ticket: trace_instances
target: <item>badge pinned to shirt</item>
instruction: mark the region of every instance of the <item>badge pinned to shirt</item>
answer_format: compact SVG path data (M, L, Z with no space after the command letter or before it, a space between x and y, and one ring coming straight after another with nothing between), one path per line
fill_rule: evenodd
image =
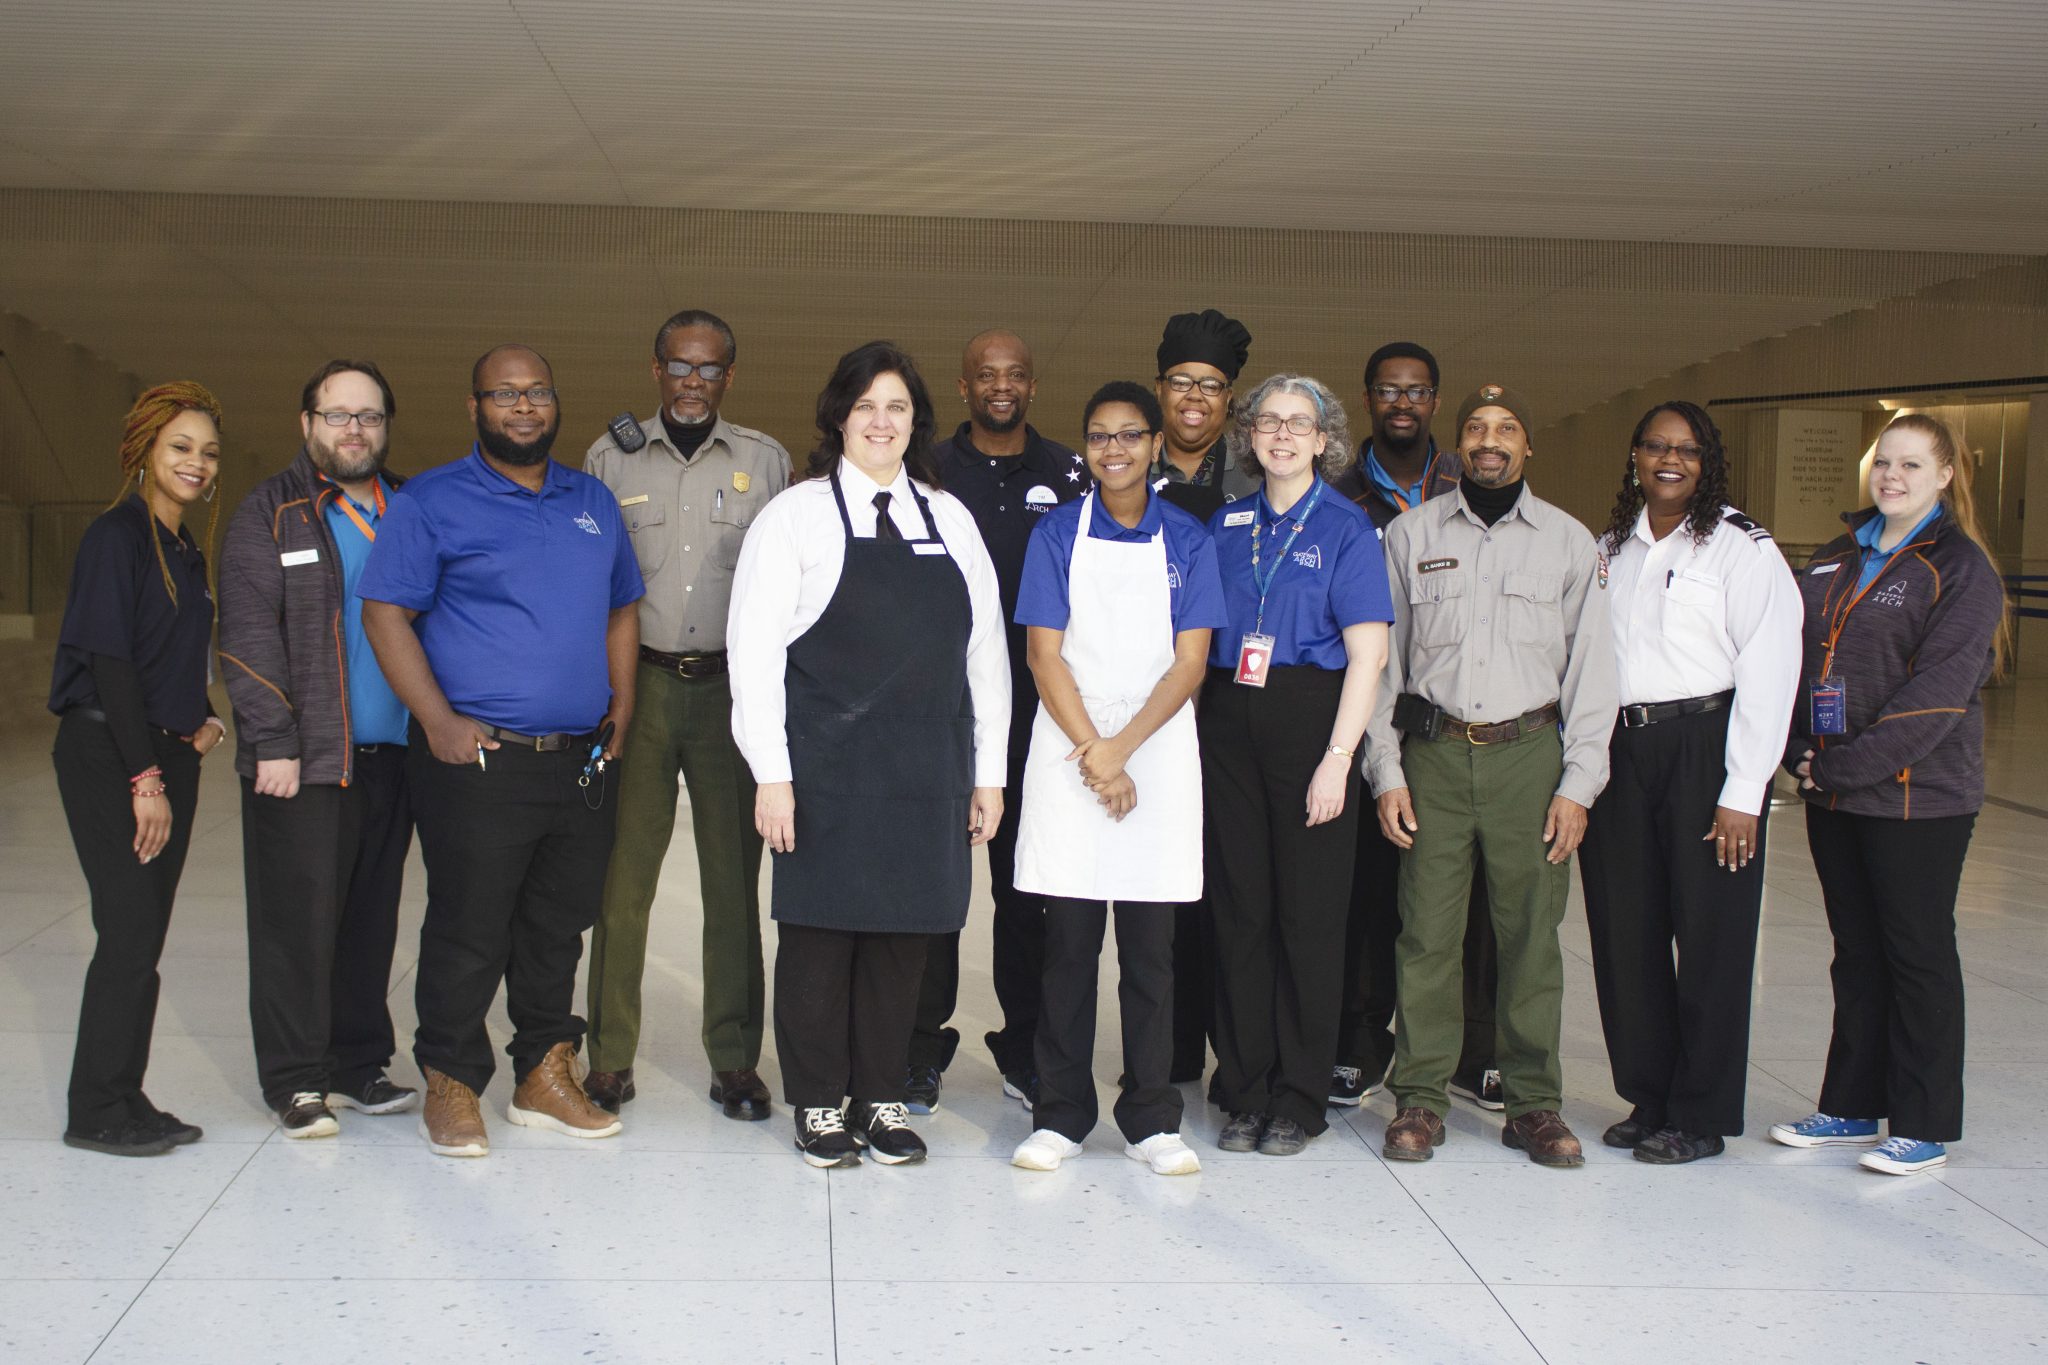
M1811 575L1816 576L1837 571L1841 566L1839 561L1836 561L1813 566L1809 571Z
M650 499L650 495L641 494L621 499L619 503L621 508L630 507L647 503Z
M1227 527L1232 527L1252 524L1257 514L1254 508L1226 513L1222 524Z
M1053 489L1043 484L1031 487L1024 495L1024 502L1029 510L1041 513L1057 505L1058 499Z
M286 568L319 562L320 555L317 547L280 553L280 564Z
M734 471L731 476L731 481L734 492L742 494L748 492L751 486L751 477L749 473L741 471Z

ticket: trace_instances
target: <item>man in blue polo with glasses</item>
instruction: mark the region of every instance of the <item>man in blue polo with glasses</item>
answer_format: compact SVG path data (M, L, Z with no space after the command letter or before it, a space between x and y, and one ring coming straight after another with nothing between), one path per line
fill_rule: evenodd
M506 989L516 1087L506 1116L513 1123L586 1139L612 1136L621 1123L589 1100L573 1072L585 1025L572 1008L582 935L596 919L615 826L609 761L620 749L633 711L642 579L615 496L600 480L549 458L561 420L550 367L532 348L506 344L486 353L475 365L469 406L478 440L469 456L419 475L392 500L359 586L364 625L386 678L412 714L407 773L429 886L417 973L415 1057L427 1086L420 1127L431 1149L442 1156L483 1156L489 1143L478 1100L495 1070L485 1018L502 980Z

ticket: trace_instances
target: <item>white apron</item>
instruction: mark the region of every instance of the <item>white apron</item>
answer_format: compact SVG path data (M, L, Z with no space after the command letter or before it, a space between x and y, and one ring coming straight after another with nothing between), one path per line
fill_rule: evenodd
M1043 895L1102 901L1191 902L1203 893L1201 773L1193 704L1189 701L1133 754L1125 769L1136 787L1136 805L1121 823L1113 820L1082 780L1078 762L1065 761L1074 745L1041 702L1035 716L1025 771L1014 880L1017 889ZM1138 711L1175 660L1164 525L1149 541L1108 541L1088 534L1098 503L1092 491L1084 498L1069 571L1069 618L1061 651L1092 722L1104 737L1118 733Z

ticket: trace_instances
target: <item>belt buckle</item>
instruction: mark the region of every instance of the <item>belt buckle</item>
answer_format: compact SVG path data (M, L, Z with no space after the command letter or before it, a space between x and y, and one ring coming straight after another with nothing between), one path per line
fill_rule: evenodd
M1648 704L1632 704L1622 707L1623 728L1640 728L1650 724Z
M1477 730L1492 728L1489 726L1481 726L1468 722L1464 722L1464 736L1468 743L1475 747L1484 747L1497 741L1489 739L1478 738Z

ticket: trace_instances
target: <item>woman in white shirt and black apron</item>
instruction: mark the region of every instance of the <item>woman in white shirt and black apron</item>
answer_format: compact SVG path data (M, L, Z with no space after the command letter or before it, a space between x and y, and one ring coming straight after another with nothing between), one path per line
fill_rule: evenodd
M1098 1118L1093 1059L1099 953L1114 907L1124 1063L1114 1114L1129 1156L1163 1175L1195 1173L1200 1162L1178 1135L1183 1099L1171 1081L1175 907L1201 898L1203 876L1201 773L1191 698L1205 674L1211 629L1226 622L1213 544L1199 520L1152 493L1146 476L1163 440L1161 407L1150 389L1122 380L1099 389L1084 409L1086 460L1098 484L1085 498L1048 512L1033 530L1015 617L1029 632L1029 661L1041 695L1025 769L1015 879L1018 889L1045 896L1046 945L1041 1013L1035 1043L1039 1088L1034 1131L1011 1158L1019 1168L1050 1171L1075 1154Z
M757 779L756 824L773 853L772 912L779 929L773 1018L786 1099L795 1112L797 1148L814 1167L857 1165L863 1150L886 1165L922 1160L926 1153L903 1104L909 1040L928 934L959 931L965 921L971 881L970 848L987 841L1001 818L1009 703L1007 648L993 566L967 509L937 488L932 460L933 408L911 359L889 343L874 341L843 356L818 401L819 449L811 455L809 477L771 500L750 529L737 567L728 633L735 738Z

